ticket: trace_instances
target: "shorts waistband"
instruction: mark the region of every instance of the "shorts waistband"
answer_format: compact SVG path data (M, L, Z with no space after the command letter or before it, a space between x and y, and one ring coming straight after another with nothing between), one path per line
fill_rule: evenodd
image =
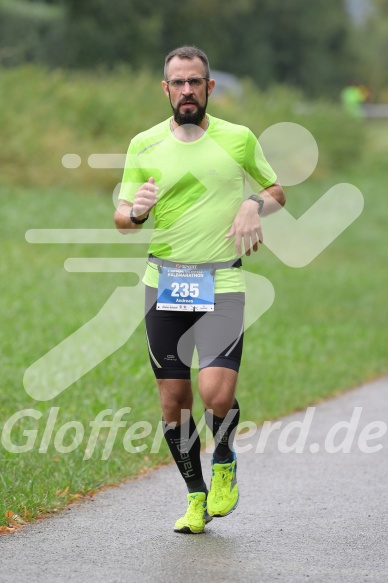
M169 260L157 257L149 253L148 258L149 260L159 266L173 267L179 269L190 269L194 268L203 269L213 269L211 270L234 268L238 268L242 266L242 262L241 258L236 259L227 261L214 262L200 263L185 263L169 261Z

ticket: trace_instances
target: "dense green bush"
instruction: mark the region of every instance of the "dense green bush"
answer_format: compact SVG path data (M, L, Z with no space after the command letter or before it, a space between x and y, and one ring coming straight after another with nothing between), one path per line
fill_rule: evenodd
M125 68L88 74L58 70L50 71L31 65L9 69L0 69L0 120L4 145L0 157L4 182L31 186L78 185L84 189L99 190L111 189L121 177L121 170L95 170L88 167L87 158L91 153L124 153L132 136L170 116L170 107L160 87L160 80L147 71L135 73ZM350 119L337 106L323 102L306 103L301 93L283 86L275 87L266 92L260 92L252 82L244 81L241 99L225 96L209 101L209 112L216 116L251 127L257 136L274 123L289 121L299 123L311 131L319 145L320 159L316 172L321 176L357 161L361 155L364 129L362 121ZM73 170L64 169L61 162L63 154L75 153L82 157L82 166Z

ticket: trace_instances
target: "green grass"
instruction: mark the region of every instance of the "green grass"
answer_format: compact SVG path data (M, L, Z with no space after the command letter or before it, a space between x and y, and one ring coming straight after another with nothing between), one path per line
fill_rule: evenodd
M29 520L61 508L76 496L122 480L170 459L164 441L158 453L149 452L160 417L158 397L141 326L125 345L52 401L41 402L30 399L23 387L23 374L27 367L95 315L117 287L134 285L133 277L125 274L78 274L65 272L63 264L67 257L121 257L131 252L125 245L30 245L25 240L25 231L34 228L112 228L113 207L108 184L112 187L116 181L100 172L101 182L96 191L67 186L64 173L56 187L44 187L45 179L33 181L37 169L25 169L32 181L27 187L21 166L14 166L0 192L2 203L0 240L3 249L0 271L2 305L0 422L1 426L16 412L32 408L42 414L40 419L25 418L17 423L12 433L13 443L26 444L28 430L37 430L35 444L29 453L12 453L0 446L0 526L8 523L7 510ZM388 173L382 152L386 149L387 124L372 124L367 127L367 140L363 142L365 154L347 170L331 171L325 163L317 168L313 178L301 185L287 189L288 209L297 217L336 182L350 182L359 187L365 198L365 208L361 217L309 266L298 270L285 266L265 248L244 262L245 268L264 275L273 283L276 295L274 306L247 331L238 391L243 419L260 423L305 406L386 372L386 350L385 293L388 278L385 262L387 239L384 221L386 202L384 187ZM106 429L101 430L92 458L83 460L91 430L90 423L103 409L119 410L124 407L132 408L123 418L128 424L119 430L112 453L107 460L101 460L108 434ZM83 425L85 434L78 448L67 454L58 453L53 442L62 426L71 420ZM147 420L153 427L152 435L136 442L147 446L146 452L128 453L123 446L123 437L128 427L138 420ZM38 452L49 413L55 407L60 408L46 454ZM45 163L50 180L54 172L50 156ZM195 407L196 419L203 414L198 397ZM74 432L69 431L64 440L66 446L72 441ZM22 157L26 155L23 147L15 143ZM30 128L26 128L26 138L30 148ZM145 246L136 251L145 253Z
M1 194L9 198L2 215L2 295L5 314L2 325L2 389L0 413L3 422L19 410L31 408L43 413L40 420L26 419L16 425L12 436L15 443L25 444L24 429L38 429L36 444L29 453L12 454L1 448L0 509L1 524L5 524L7 510L30 518L62 506L77 493L86 493L109 483L115 483L144 469L169 459L164 443L158 455L148 453L155 433L143 441L149 449L144 453L126 453L122 444L125 431L133 421L148 420L155 430L160 416L158 398L148 360L142 330L138 330L127 344L51 402L43 403L31 400L23 389L22 380L26 367L97 313L117 285L129 285L128 276L121 274L68 274L62 267L67 256L121 256L126 248L77 245L30 245L24 241L24 232L29 228L92 226L109 228L112 209L109 198L62 191L32 191L21 190ZM386 324L383 318L388 277L384 264L385 234L383 221L385 202L384 193L379 187L386 178L382 170L379 175L355 180L367 199L364 213L338 240L308 267L299 270L285 267L266 249L245 262L246 268L264 275L272 281L276 292L275 305L247 331L239 388L242 417L259 423L315 402L329 395L356 385L386 371ZM90 460L82 461L90 432L89 424L102 409L116 410L129 406L133 409L124 416L128 427L119 430L112 455L105 461L100 461L108 433L103 430ZM57 431L64 423L74 420L83 424L86 434L79 447L70 454L58 454L53 443ZM289 207L297 214L297 199L316 198L329 187L329 183L313 183L289 190ZM48 453L37 452L51 407L60 407ZM197 398L196 417L202 414ZM69 444L73 438L70 432L65 443Z

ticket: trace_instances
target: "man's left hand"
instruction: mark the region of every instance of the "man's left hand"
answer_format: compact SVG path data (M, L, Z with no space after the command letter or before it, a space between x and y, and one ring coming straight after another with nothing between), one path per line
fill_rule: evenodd
M258 244L263 242L263 236L260 216L258 213L258 203L249 199L243 202L232 224L232 226L229 232L226 236L228 238L235 236L235 244L238 257L241 257L244 253L249 256L252 248L254 252L258 251ZM242 249L242 243L244 243L244 249Z

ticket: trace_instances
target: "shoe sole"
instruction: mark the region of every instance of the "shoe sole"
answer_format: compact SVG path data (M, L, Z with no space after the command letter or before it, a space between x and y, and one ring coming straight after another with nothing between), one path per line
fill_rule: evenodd
M183 529L178 530L174 529L174 533L175 532L182 534L202 534L205 532L204 530L200 531L191 531L188 527L184 527Z
M193 531L187 526L183 527L181 528L183 529L175 529L174 527L174 532L185 534L201 534L205 532L205 527L203 530L199 531ZM213 519L213 518L214 517L209 515L205 520L205 526Z

